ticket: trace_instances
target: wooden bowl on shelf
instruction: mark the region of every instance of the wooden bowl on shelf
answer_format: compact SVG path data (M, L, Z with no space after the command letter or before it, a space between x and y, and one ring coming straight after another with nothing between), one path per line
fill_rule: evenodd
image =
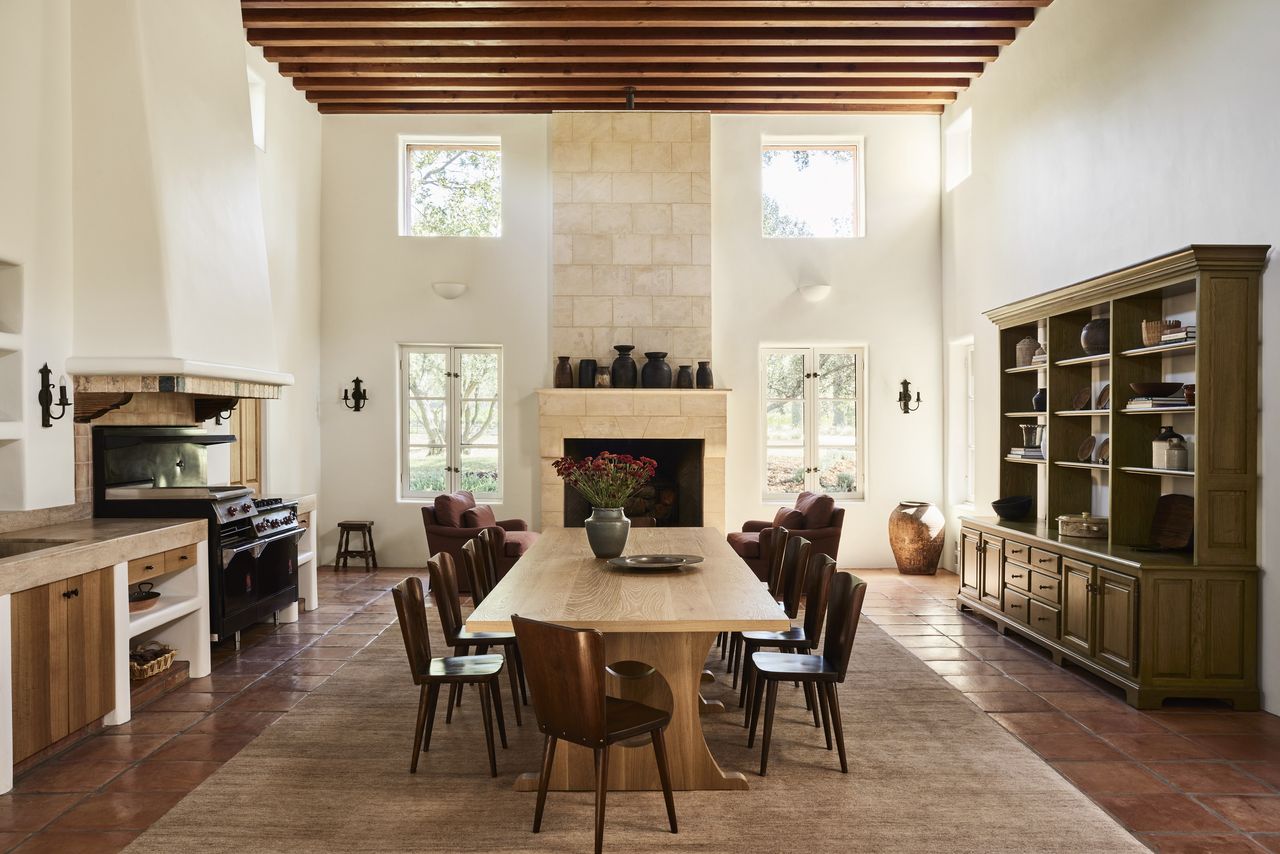
M1130 383L1130 387L1137 396L1144 397L1168 397L1173 395L1183 388L1184 383L1176 382L1143 382L1139 383Z
M991 506L999 518L1006 521L1023 521L1031 510L1034 503L1033 496L1022 495L1024 496L1011 496L993 501Z

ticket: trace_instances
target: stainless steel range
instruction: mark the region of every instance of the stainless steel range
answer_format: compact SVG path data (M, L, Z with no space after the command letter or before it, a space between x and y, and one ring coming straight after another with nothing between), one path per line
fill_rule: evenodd
M255 498L253 491L247 487L207 485L208 447L235 442L235 436L209 434L195 427L95 427L93 431L94 515L104 517L204 518L208 523L211 634L215 641L235 634L298 601L298 541L305 531L298 524L297 504L277 498Z

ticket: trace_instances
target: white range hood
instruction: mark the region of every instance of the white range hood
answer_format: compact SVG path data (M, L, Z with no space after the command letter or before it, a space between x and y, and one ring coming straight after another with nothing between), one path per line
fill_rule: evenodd
M129 378L164 378L168 390L188 376L243 390L243 396L274 396L280 386L293 384L292 375L278 371L264 229L248 102L240 5L232 0L97 0L76 5L71 19L72 43L74 234L74 344L66 369L81 390L122 390Z

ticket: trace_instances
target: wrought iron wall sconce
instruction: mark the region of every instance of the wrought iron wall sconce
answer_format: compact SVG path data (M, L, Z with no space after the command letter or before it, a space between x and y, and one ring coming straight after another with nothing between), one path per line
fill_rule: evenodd
M52 392L55 386L51 381L52 372L46 362L38 371L40 378L38 401L41 409L42 427L49 428L53 426L52 422L64 418L66 408L72 404L67 395L65 377L60 377L58 385L58 399L56 404L59 408L59 415L52 415L52 409L55 404Z
M901 383L902 387L897 399L899 406L904 414L909 414L919 408L921 401L920 393L917 390L914 400L914 406L912 399L909 380L904 379Z
M358 376L352 380L352 389L344 389L342 400L345 406L355 412L360 412L368 399L367 391L363 388L363 382Z

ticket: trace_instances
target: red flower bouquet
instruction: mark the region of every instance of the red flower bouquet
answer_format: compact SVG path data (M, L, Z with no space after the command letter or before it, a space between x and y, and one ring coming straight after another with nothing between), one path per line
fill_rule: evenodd
M594 457L589 456L581 460L564 457L557 459L553 464L557 474L572 488L584 497L595 508L621 508L629 497L655 475L657 462L649 457L634 457L603 452Z

